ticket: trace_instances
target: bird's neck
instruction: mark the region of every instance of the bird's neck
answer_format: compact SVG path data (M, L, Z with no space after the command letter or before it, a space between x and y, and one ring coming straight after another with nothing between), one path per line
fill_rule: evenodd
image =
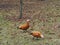
M29 22L26 23L29 25Z

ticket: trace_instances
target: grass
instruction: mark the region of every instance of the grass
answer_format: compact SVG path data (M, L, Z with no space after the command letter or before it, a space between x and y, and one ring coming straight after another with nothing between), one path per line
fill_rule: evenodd
M60 21L60 16L59 18L60 12L60 8L59 3L60 5L59 0L53 0L55 1L51 0L47 2L45 0L44 4L42 0L41 4L39 3L34 2L37 4L35 4L31 5L30 2L24 11L23 12L25 13L22 13L27 15L25 16L28 17L31 19L30 25L33 26L28 29L29 31L30 29L34 31L34 30L42 32L42 34L46 37L44 39L34 40L32 39L33 37L27 33L22 33L21 29L17 29L17 26L21 24L25 23L25 21L27 18L24 19L24 17L22 21L14 21L14 19L12 20L13 17L11 16L17 16L17 12L16 9L9 10L7 11L2 9L1 11L0 9L0 45L60 45L60 28L56 27L54 30L54 25L59 25ZM30 8L32 9L31 14L32 15L31 17L29 11L30 13ZM33 10L32 6L33 7L33 5L37 5L35 6L34 7L35 7ZM41 12L35 15L36 12L39 12L39 11ZM10 16L8 18L4 17L6 16ZM27 5L25 1L25 5L23 6L26 6ZM44 21L41 20L44 19ZM29 7L30 5L31 7ZM28 7L28 11L27 9ZM34 10L35 12L33 12ZM22 15L24 16L26 15ZM43 30L42 28L43 26Z

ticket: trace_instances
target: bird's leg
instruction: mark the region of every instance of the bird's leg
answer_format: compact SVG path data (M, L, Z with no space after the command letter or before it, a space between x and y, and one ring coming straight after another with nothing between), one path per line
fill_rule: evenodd
M23 30L23 33L26 33L27 31L28 30Z
M33 37L33 40L39 40L39 38L37 37Z
M36 37L33 37L33 41L35 38Z
M39 39L37 37L33 37L33 41L35 39Z
M37 40L40 38L36 37Z

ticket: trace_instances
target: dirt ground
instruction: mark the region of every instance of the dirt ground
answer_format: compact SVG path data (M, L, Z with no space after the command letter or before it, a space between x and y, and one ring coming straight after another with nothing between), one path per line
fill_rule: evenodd
M14 5L9 4L1 5L0 6L0 45L60 45L60 0L41 0L43 1L39 0L23 0L23 10L22 15L23 13L22 17L23 16L21 20L19 19L20 13L20 5L17 5L15 2ZM23 33L22 34L21 29L17 29L17 26L22 24L26 22L27 19L30 19L32 21L30 23L31 27L27 30L38 31L42 32L43 36L44 34L44 39L34 40L32 39L33 37L27 33ZM17 2L19 2L18 0Z

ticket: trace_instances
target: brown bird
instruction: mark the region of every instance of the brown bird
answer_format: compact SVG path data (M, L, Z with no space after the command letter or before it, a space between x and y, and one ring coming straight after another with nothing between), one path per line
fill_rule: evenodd
M18 27L18 28L23 30L26 31L28 30L26 29L28 29L30 25L29 24L30 20L28 19L25 24L23 24L19 26Z
M29 33L32 35L32 36L38 38L36 39L40 38L44 38L43 34L41 32L37 31L33 31ZM33 39L34 39L34 38L33 37Z

